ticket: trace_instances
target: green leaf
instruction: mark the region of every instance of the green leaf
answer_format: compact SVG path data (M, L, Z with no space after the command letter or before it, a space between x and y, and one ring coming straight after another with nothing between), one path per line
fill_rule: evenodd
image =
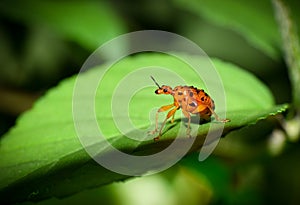
M271 3L268 1L237 1L233 0L225 1L212 0L208 1L200 0L195 0L187 2L183 0L174 0L180 7L185 8L202 17L216 24L233 30L245 37L252 45L274 59L278 59L280 55L279 44L280 46L280 38L275 21L273 17L273 12Z
M85 48L93 50L110 39L125 32L125 27L122 22L109 5L103 1L47 1L29 0L31 1L20 1L16 2L8 1L2 1L0 4L0 9L2 13L14 19L21 21L28 25L46 26L53 29L53 30L67 38L68 40L72 40L80 44Z
M74 85L77 75L65 80L58 86L51 90L35 104L33 108L18 119L17 125L1 138L0 145L0 196L1 200L12 202L31 200L39 200L55 196L62 197L92 187L103 185L130 177L115 173L97 164L86 152L82 146L75 130L72 112L72 101ZM127 115L135 126L129 129L127 133L135 132L138 128L147 129L154 121L154 116L149 118L148 113L160 106L172 103L171 96L158 96L154 94L155 86L147 74L138 72L140 68L146 68L147 72L154 73L155 68L162 67L170 69L155 77L159 83L175 86L181 83L174 80L171 75L174 71L185 80L187 84L207 89L203 82L195 74L186 63L174 57L161 54L143 54L121 60L114 64L102 79L95 96L95 113L98 124L107 139L116 148L127 153L137 155L145 155L162 150L174 140L180 127L185 122L180 122L181 116L177 113L174 124L168 124L160 140L156 142L152 141L153 136L142 142L127 138L116 126L114 120L118 118L120 124L128 122ZM254 76L232 64L226 63L217 59L212 60L223 82L227 101L227 117L232 121L225 124L224 134L236 129L255 123L260 120L287 110L287 105L275 105L270 91ZM119 112L112 117L111 100L117 85L125 86L120 84L124 77L135 72L134 80L125 82L126 89L130 90L131 85L137 88L129 103L125 101L129 94L125 92L118 96L118 102L122 105L129 106L128 113ZM85 86L99 78L99 73L103 72L106 64L78 75ZM197 138L190 152L200 149L211 124L220 124L213 122L201 124L198 131ZM80 110L82 121L76 122L85 125L87 130L94 134L91 120L87 114L89 108ZM95 148L99 157L111 153L105 146L99 147L99 144L91 144L90 148ZM217 114L222 115L221 104L211 88L209 93L215 100ZM78 103L85 102L90 91L88 86L79 94L80 98ZM194 63L201 63L202 58L188 56ZM184 135L180 136L182 143L192 140ZM146 171L157 170L156 166ZM221 128L214 126L215 131ZM140 87L143 83L148 86ZM216 79L212 78L212 83Z

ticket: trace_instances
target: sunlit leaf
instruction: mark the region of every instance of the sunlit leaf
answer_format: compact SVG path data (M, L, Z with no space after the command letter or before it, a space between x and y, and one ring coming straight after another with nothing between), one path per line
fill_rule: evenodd
M4 201L12 201L39 200L53 196L61 197L75 193L90 187L100 186L130 177L115 173L104 168L92 160L80 143L75 130L72 112L72 101L74 85L77 75L65 80L58 86L51 90L34 105L33 109L22 115L17 121L17 125L1 138L0 145L0 198ZM156 142L151 139L141 142L129 139L120 132L114 122L115 118L119 119L119 123L126 123L128 115L135 126L130 131L134 132L138 128L147 129L154 119L148 116L152 109L172 102L171 96L158 96L154 94L155 86L148 75L137 74L134 81L126 81L127 85L138 85L144 82L149 86L137 91L129 103L129 113L118 113L112 117L111 110L111 100L115 88L125 75L136 71L140 68L149 68L149 66L166 67L171 71L177 73L185 79L187 84L205 88L204 83L196 77L194 72L190 72L187 64L173 57L160 54L145 54L125 59L115 63L101 82L95 96L95 114L100 127L108 140L117 148L128 153L142 155L159 151L167 144L176 138L179 129L183 122L179 120L181 116L177 113L175 123L168 125L160 140ZM224 134L236 129L243 127L284 111L287 109L287 105L274 105L273 97L268 89L251 74L235 66L216 59L212 60L223 82L227 101L227 116L232 121L225 124ZM197 140L190 151L193 152L201 148L203 141L213 121L209 123L201 124L197 136ZM99 77L99 73L107 66L103 65L79 75L82 81L88 84ZM156 77L160 83L175 86L180 83L170 81L170 74L166 72ZM94 130L84 109L80 111L83 119L80 123L85 124L87 129ZM125 92L117 98L120 103L127 105L126 98L129 94ZM100 156L110 152L104 147L100 147L97 151ZM86 100L88 91L80 93L82 103ZM216 112L222 113L220 109L221 105L216 101ZM179 136L183 141L192 140L185 136ZM198 62L199 58L190 56L193 61ZM149 171L157 169L153 167Z

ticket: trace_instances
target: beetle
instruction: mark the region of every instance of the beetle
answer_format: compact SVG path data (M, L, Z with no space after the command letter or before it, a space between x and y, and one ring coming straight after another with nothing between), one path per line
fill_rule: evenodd
M172 117L171 122L172 124L174 121L175 112L181 108L184 116L188 118L187 130L186 133L189 138L191 129L190 127L191 119L191 114L198 114L203 120L209 121L212 115L215 117L216 121L224 123L231 121L228 119L220 119L218 115L215 112L215 105L213 100L203 89L199 89L193 86L176 86L173 90L170 86L164 85L160 86L156 81L153 76L150 76L153 81L157 85L158 89L155 90L155 94L159 94L172 95L175 101L172 104L163 106L158 109L156 113L156 118L155 129L149 133L154 134L158 131L158 117L159 113L165 111L170 110L168 113L159 130L158 136L153 139L156 141L161 137L163 128L170 117Z

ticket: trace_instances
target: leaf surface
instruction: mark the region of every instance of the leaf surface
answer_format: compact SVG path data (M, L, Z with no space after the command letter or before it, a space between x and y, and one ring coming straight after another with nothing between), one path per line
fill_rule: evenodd
M32 109L21 116L17 121L17 125L1 138L0 145L0 195L2 200L13 202L31 200L39 200L55 196L60 197L66 196L88 188L103 185L128 178L129 176L114 173L99 165L88 155L80 142L76 132L72 113L73 93L77 75L63 81L56 87L50 90L45 96L38 100ZM117 118L119 125L127 123L129 118L134 126L127 128L128 133L134 133L137 129L151 130L155 118L153 114L158 107L172 103L172 96L155 95L154 90L156 89L148 74L153 73L157 67L164 67L170 69L155 77L158 82L174 87L181 83L175 82L170 73L176 73L183 78L188 85L192 85L206 89L205 83L201 82L194 72L190 70L187 64L173 57L161 54L144 54L124 59L114 64L101 81L95 94L95 114L98 125L107 140L116 148L127 153L137 155L145 155L162 150L170 144L176 137L180 129L185 123L184 117L177 113L174 124L167 123L160 141L155 142L151 139L155 136L148 136L147 141L140 141L129 139L126 134L122 134L116 125ZM223 83L226 99L226 117L232 121L225 124L223 135L233 130L256 123L257 121L282 112L287 109L288 105L275 105L272 95L265 85L260 82L256 77L236 66L216 59L212 60ZM128 85L125 89L130 90L130 86L136 86L136 91L127 103L129 93L123 92L116 98L120 106L128 106L128 112L117 112L112 117L112 101L117 85L121 86ZM212 120L212 122L201 124L198 129L196 141L189 152L193 152L200 149L212 124L219 124ZM95 80L107 65L103 65L83 73L78 76L86 85ZM78 122L84 124L87 130L94 134L90 116L86 110L82 108L79 112L82 121ZM101 146L101 141L97 144L90 143L90 149L95 148L98 156L106 155L111 151L105 146ZM217 94L211 87L208 93L215 99L216 111L220 115L224 114ZM136 73L133 80L123 82L123 77L140 69L147 68L146 73ZM79 103L84 103L87 99L89 87L87 86L85 92L79 93ZM191 140L183 134L178 137L184 142ZM198 57L190 56L191 61L199 62ZM219 126L214 126L215 132ZM161 121L165 114L161 114ZM149 171L157 169L153 167Z

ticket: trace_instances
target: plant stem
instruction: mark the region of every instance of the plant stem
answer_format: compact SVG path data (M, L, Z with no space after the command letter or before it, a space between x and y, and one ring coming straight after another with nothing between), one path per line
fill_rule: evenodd
M280 0L272 0L279 27L282 39L283 44L283 48L285 55L285 60L288 66L289 75L291 82L292 87L293 103L295 109L298 114L300 113L300 49L299 40L296 28L296 26L291 17L288 9L286 5Z

